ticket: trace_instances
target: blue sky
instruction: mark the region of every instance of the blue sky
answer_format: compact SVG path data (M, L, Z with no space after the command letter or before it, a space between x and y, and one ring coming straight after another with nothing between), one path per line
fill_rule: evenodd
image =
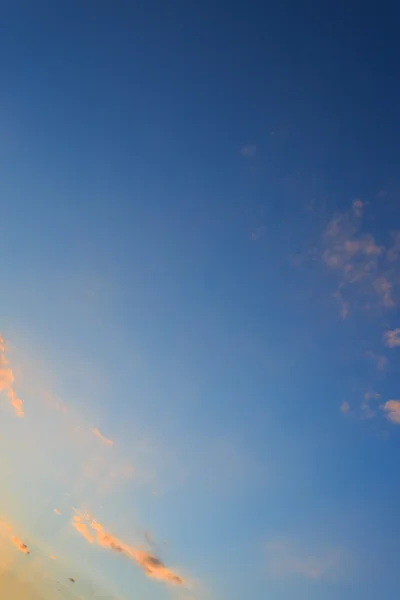
M1 74L0 151L2 226L0 389L0 590L21 600L49 599L61 579L64 597L84 598L90 580L96 591L120 599L135 596L145 599L239 600L245 596L307 600L393 599L399 586L397 515L400 490L395 462L400 450L399 327L400 239L398 162L400 158L398 10L373 3L361 13L357 3L237 2L17 2L3 2L0 23Z

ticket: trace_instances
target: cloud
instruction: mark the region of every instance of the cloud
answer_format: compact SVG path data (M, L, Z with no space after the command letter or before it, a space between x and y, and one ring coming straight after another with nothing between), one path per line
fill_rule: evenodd
M338 222L334 222L326 233L326 239L332 241L324 252L323 257L324 262L330 267L341 270L345 279L349 283L354 283L363 278L376 268L377 257L381 255L383 251L382 247L377 246L373 237L369 234L365 234L355 239L347 239L346 234L338 229Z
M400 424L400 401L398 400L389 400L382 407L386 414L387 419L394 423L399 424Z
M8 361L5 353L6 349L5 339L0 335L0 392L5 392L6 395L15 411L16 416L20 417L24 417L23 402L20 398L18 398L13 388L14 380L14 375L12 369L8 365Z
M339 288L333 295L334 297L338 299L340 307L339 312L340 317L344 320L348 317L349 313L349 302L344 300L340 291L340 286Z
M252 231L250 235L250 239L253 241L257 241L258 240L262 237L264 236L265 231L264 227L257 227Z
M22 542L14 533L12 527L7 523L3 521L0 521L0 532L3 536L8 538L17 548L21 552L25 554L30 554L27 545Z
M387 257L390 262L396 262L398 259L400 255L400 232L392 232L391 236L392 240L392 244L390 248L388 249L387 253Z
M375 413L371 406L371 402L380 400L381 396L379 393L372 391L364 393L361 408L362 413L361 418L364 419L371 419L375 417Z
M53 512L54 514L59 516L60 514L61 516L61 511L59 509L55 508L54 508Z
M371 358L375 363L377 371L383 372L387 370L388 363L388 359L383 355L377 354L371 351L367 352L367 356Z
M115 443L111 440L104 437L97 428L93 428L95 429L92 429L92 433L105 444L109 446L113 446L114 444Z
M72 526L91 544L93 544L95 540L93 536L89 533L87 526L84 521L84 517L79 517L81 516L78 515L74 516L72 522Z
M12 543L17 547L20 552L21 550L21 552L29 555L29 551L27 545L23 543L15 536L14 535L11 539Z
M324 579L331 576L338 565L339 557L337 552L321 553L310 554L301 547L301 545L290 539L283 538L279 538L268 543L267 548L266 565L269 576L279 579L293 576L305 579L312 580Z
M62 412L65 414L69 413L68 412L68 406L64 403L58 398L52 394L51 394L46 390L42 392L45 401L48 406L51 407L56 410Z
M348 402L342 402L340 406L340 412L345 413L349 412L350 408L350 406Z
M73 527L92 545L95 541L98 546L109 549L126 556L132 560L142 568L147 576L170 584L181 585L184 583L183 579L165 566L162 561L150 553L130 546L105 531L103 526L88 515L77 512L72 521ZM92 534L89 529L94 533Z
M154 545L154 543L151 536L150 532L146 531L145 534L145 538L149 545Z
M353 212L355 216L359 218L362 217L363 214L364 204L360 199L357 199L353 201L352 206Z
M381 276L376 279L373 283L374 288L377 294L381 298L381 302L383 307L392 308L397 306L392 297L393 286L391 282L389 282L386 276Z
M256 146L254 145L245 145L241 150L241 152L242 156L250 158L255 156L256 154Z
M387 347L392 348L400 346L400 328L395 329L387 331L384 335L384 342Z
M377 243L374 236L368 232L362 231L362 222L365 205L361 200L355 200L352 204L351 210L336 214L327 225L322 237L323 247L321 252L322 260L329 269L337 275L338 285L335 294L340 303L340 311L342 318L347 318L351 305L357 305L364 309L383 308L394 308L396 303L393 297L394 263L400 255L400 233L392 234L392 244L388 249L383 245Z

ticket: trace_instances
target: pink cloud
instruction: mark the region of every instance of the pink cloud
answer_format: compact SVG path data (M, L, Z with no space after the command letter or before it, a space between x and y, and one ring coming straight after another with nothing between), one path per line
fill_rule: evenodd
M399 424L400 424L400 401L398 400L389 400L382 407L386 414L387 419L394 423Z
M393 285L388 280L386 276L381 276L376 278L373 284L375 290L379 297L380 296L383 307L392 308L397 306L392 297L392 293Z
M350 305L354 305L364 310L393 308L397 305L393 296L394 288L394 263L400 255L400 233L393 234L393 244L389 250L377 243L375 237L369 233L361 231L362 220L365 204L360 200L354 200L351 210L335 215L328 224L322 237L323 247L321 251L322 260L331 271L336 274L338 281L338 287L335 295L340 303L340 312L343 319L349 315Z
M395 329L387 331L384 335L384 342L387 347L392 348L400 346L400 328Z
M355 199L352 204L353 212L356 217L361 217L363 213L364 203L359 199Z

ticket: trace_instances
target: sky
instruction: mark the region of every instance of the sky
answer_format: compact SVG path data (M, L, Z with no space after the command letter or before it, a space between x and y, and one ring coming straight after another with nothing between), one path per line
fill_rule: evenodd
M398 8L392 3L324 2L226 2L95 0L5 0L0 3L0 177L1 223L0 365L0 595L18 600L82 599L125 600L241 600L245 597L279 600L393 600L400 585L398 564L400 483L396 466L400 451L400 153Z

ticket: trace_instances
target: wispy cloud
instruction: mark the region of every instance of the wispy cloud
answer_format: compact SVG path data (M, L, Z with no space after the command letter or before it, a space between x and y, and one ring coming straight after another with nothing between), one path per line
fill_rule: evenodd
M150 553L134 547L130 546L117 538L106 532L102 525L88 515L83 514L76 511L76 515L73 517L72 524L75 529L91 544L95 543L99 546L127 556L142 568L147 576L167 583L178 585L182 585L184 582L182 578L164 565L162 561Z
M112 440L108 439L102 435L98 429L99 428L93 428L92 431L93 434L100 440L105 444L109 446L113 446L114 444L114 442Z
M400 424L400 401L398 400L388 400L382 407L386 414L387 419L394 423L399 424Z
M392 296L393 292L393 284L388 280L387 276L383 275L374 279L373 286L375 291L381 301L381 305L386 308L393 308L397 305Z
M54 394L43 396L43 388L49 387L46 382L34 382L37 387L32 388L26 380L26 371L24 367L24 381L17 381L25 395L33 389L31 401L34 408L27 417L29 421L16 422L16 434L10 437L10 472L16 472L28 490L32 481L32 488L39 488L44 481L54 477L55 488L61 493L66 490L75 498L90 498L98 505L105 500L99 499L98 494L132 476L133 468L127 461L127 452L122 443L110 449L114 442L106 436L108 432L105 428L97 429L86 423L71 403L67 411ZM74 537L84 538L89 552L91 546L105 550L96 550L112 560L112 551L124 555L128 567L154 580L181 587L184 583L180 573L166 566L155 549L147 546L144 541L128 545L126 532L121 534L122 539L113 536L95 519L76 514L72 520ZM134 457L136 478L140 485L148 485L154 481L154 470L151 446L138 435L129 451ZM24 539L23 532L6 530L3 544L14 551L9 553L15 561L17 551L27 554L30 549L35 561L38 556L37 548ZM1 337L0 354L0 384L5 407L9 410L6 395L14 384L14 374L7 362L6 345ZM52 503L46 510L48 520L65 512L66 507L58 495L54 495ZM49 556L60 558L53 547L44 549L44 555L49 563ZM81 470L86 463L92 471L90 479ZM146 442L148 448L138 448ZM17 452L11 452L15 446ZM95 462L95 468L90 467Z
M355 217L360 218L362 217L365 204L359 199L355 199L352 203L352 209L355 216Z
M66 404L64 403L58 398L52 394L51 394L47 391L43 391L42 394L43 394L45 403L50 407L51 407L58 411L62 412L66 414L68 412L68 408Z
M254 145L245 145L241 150L241 152L242 156L250 158L255 156L256 154L256 146Z
M396 262L400 256L400 232L392 232L391 236L392 240L392 244L387 253L387 257L390 262Z
M338 566L339 560L339 554L336 552L317 552L314 554L309 553L298 543L291 539L283 538L279 538L268 543L267 548L266 565L268 575L275 578L285 578L289 576L295 576L306 579L313 580L323 579L332 575Z
M364 393L363 398L361 405L361 419L371 419L375 417L376 411L376 406L371 406L371 403L379 401L382 395L374 391L369 391Z
M346 401L342 402L339 407L341 413L351 415L360 419L361 420L367 420L374 419L377 415L377 411L379 407L379 402L381 401L381 394L373 391L367 391L362 396L361 402L358 402L355 407L350 406L350 404ZM383 405L380 406L382 410Z
M146 531L145 534L145 538L149 545L153 546L154 544L153 540L152 539L150 532Z
M265 231L264 227L257 227L251 232L250 237L250 238L252 241L256 241L263 237L265 233Z
M5 392L7 397L15 411L16 416L20 417L24 417L23 402L16 394L13 387L14 381L14 375L12 369L8 365L8 361L5 353L6 351L6 346L4 338L0 335L0 392Z
M373 360L375 364L377 372L378 371L383 372L387 370L388 364L388 359L383 355L376 353L372 351L367 352L367 356Z

